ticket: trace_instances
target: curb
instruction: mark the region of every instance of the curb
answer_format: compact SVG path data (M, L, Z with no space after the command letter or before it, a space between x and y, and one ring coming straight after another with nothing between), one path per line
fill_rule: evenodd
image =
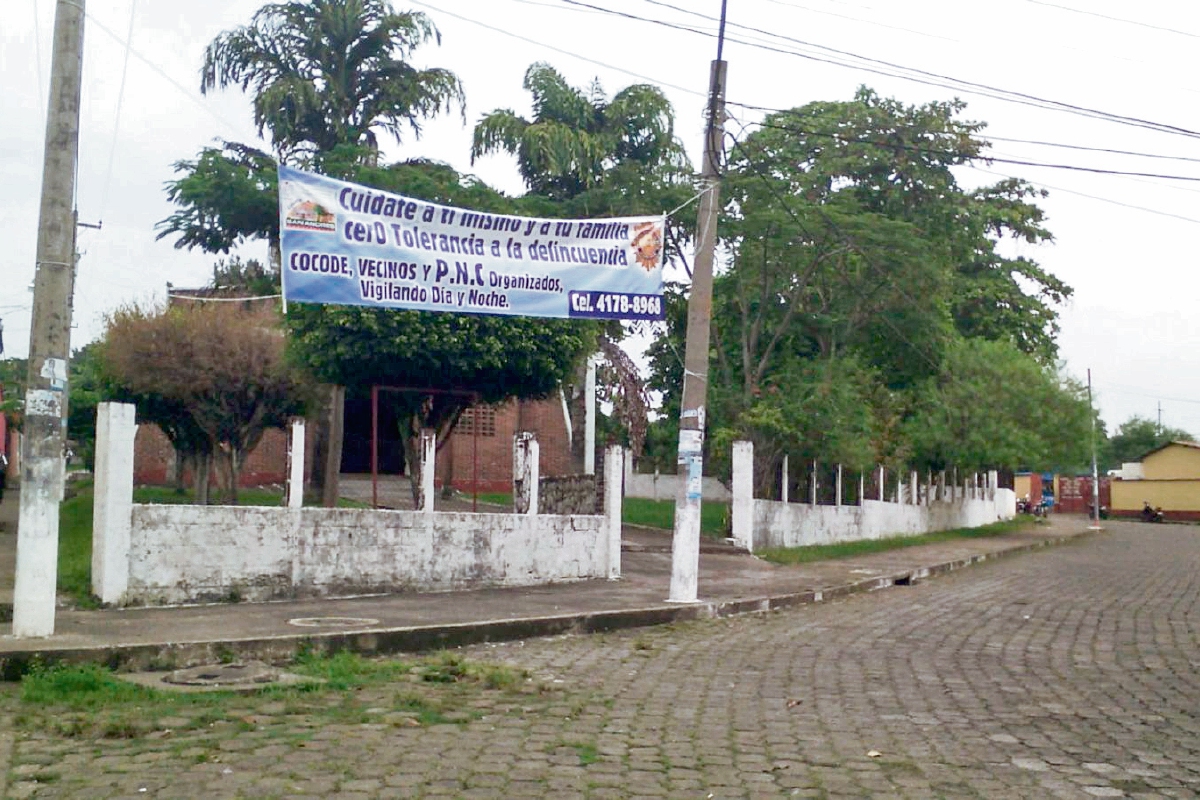
M637 608L427 626L281 635L221 641L112 645L96 647L9 651L0 658L0 680L17 680L33 666L96 663L117 671L165 671L221 661L258 659L272 664L291 660L304 651L334 652L346 650L366 655L418 652L492 642L570 634L586 634L698 620L767 613L893 587L913 585L928 578L994 560L1081 540L1094 534L1094 530L1042 540L991 553L978 554L925 567L820 589L751 598L707 601L688 604L666 604Z

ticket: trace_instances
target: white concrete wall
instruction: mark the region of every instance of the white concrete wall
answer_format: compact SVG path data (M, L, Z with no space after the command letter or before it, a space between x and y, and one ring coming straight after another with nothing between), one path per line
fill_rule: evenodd
M528 585L611 577L620 569L612 560L611 527L604 516L544 516L309 508L133 505L128 587L118 604L165 604L216 600L234 597L254 601L301 596L327 596L402 590L437 591L472 588Z
M816 506L754 499L752 532L734 531L734 539L752 541L752 550L779 547L794 547L923 534L941 530L976 527L1015 517L1017 500L1012 490L1002 489L995 491L995 499L970 499L915 505L867 500L860 506Z
M627 469L625 473L625 496L658 500L675 500L681 476L670 474L655 475L651 474L637 474ZM702 494L705 501L730 502L732 493L716 477L703 477L702 482Z

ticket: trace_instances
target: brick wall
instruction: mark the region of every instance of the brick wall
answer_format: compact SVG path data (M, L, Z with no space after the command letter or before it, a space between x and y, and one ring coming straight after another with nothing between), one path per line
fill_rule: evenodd
M512 456L513 438L520 425L536 434L540 452L540 475L545 476L561 476L570 472L570 451L561 400L555 396L550 399L537 401L512 401L493 407L468 410L438 455L436 482L440 487L450 478L455 488L464 491L506 492L512 489ZM478 436L473 435L478 422Z
M570 474L571 457L561 399L554 395L550 400L511 402L469 411L439 453L435 475L439 487L451 476L454 487L464 491L508 492L512 486L512 444L519 422L537 435L540 451L540 472L543 477ZM168 439L156 425L141 424L135 440L135 484L165 485L170 483L175 455ZM287 432L268 428L259 444L246 460L239 482L243 487L286 482ZM306 479L310 476L315 426L310 423L307 428ZM477 450L477 482L473 481L475 456L475 446ZM477 418L479 430L478 440L471 434Z
M140 485L166 485L171 483L175 459L175 452L168 438L156 424L139 424L135 438L134 483ZM245 487L286 483L288 432L272 427L265 432L257 447L247 457L239 477L239 485ZM314 430L311 424L306 427L305 469L306 481L311 474ZM185 470L184 479L187 484L191 483L190 471ZM216 476L215 467L211 477L215 486Z

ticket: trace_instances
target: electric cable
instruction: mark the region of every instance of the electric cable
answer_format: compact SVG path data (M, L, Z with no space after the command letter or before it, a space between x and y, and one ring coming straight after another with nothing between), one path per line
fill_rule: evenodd
M100 225L106 212L110 191L120 126L120 122L127 76L131 44L134 27L137 0L131 0L129 24L126 41L114 121L113 133L99 215Z
M1073 13L1090 16L1112 21L1192 38L1200 38L1200 34L1193 33L1170 27L1156 25L1135 20L1126 19L1107 15L1096 12L1083 10L1041 0L1026 0L1033 4L1054 8Z

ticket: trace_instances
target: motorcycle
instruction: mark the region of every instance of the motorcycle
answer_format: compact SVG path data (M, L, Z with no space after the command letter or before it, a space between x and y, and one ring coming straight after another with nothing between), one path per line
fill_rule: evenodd
M1145 503L1140 515L1141 522L1160 523L1165 522L1165 516L1161 508L1152 508L1149 503Z

